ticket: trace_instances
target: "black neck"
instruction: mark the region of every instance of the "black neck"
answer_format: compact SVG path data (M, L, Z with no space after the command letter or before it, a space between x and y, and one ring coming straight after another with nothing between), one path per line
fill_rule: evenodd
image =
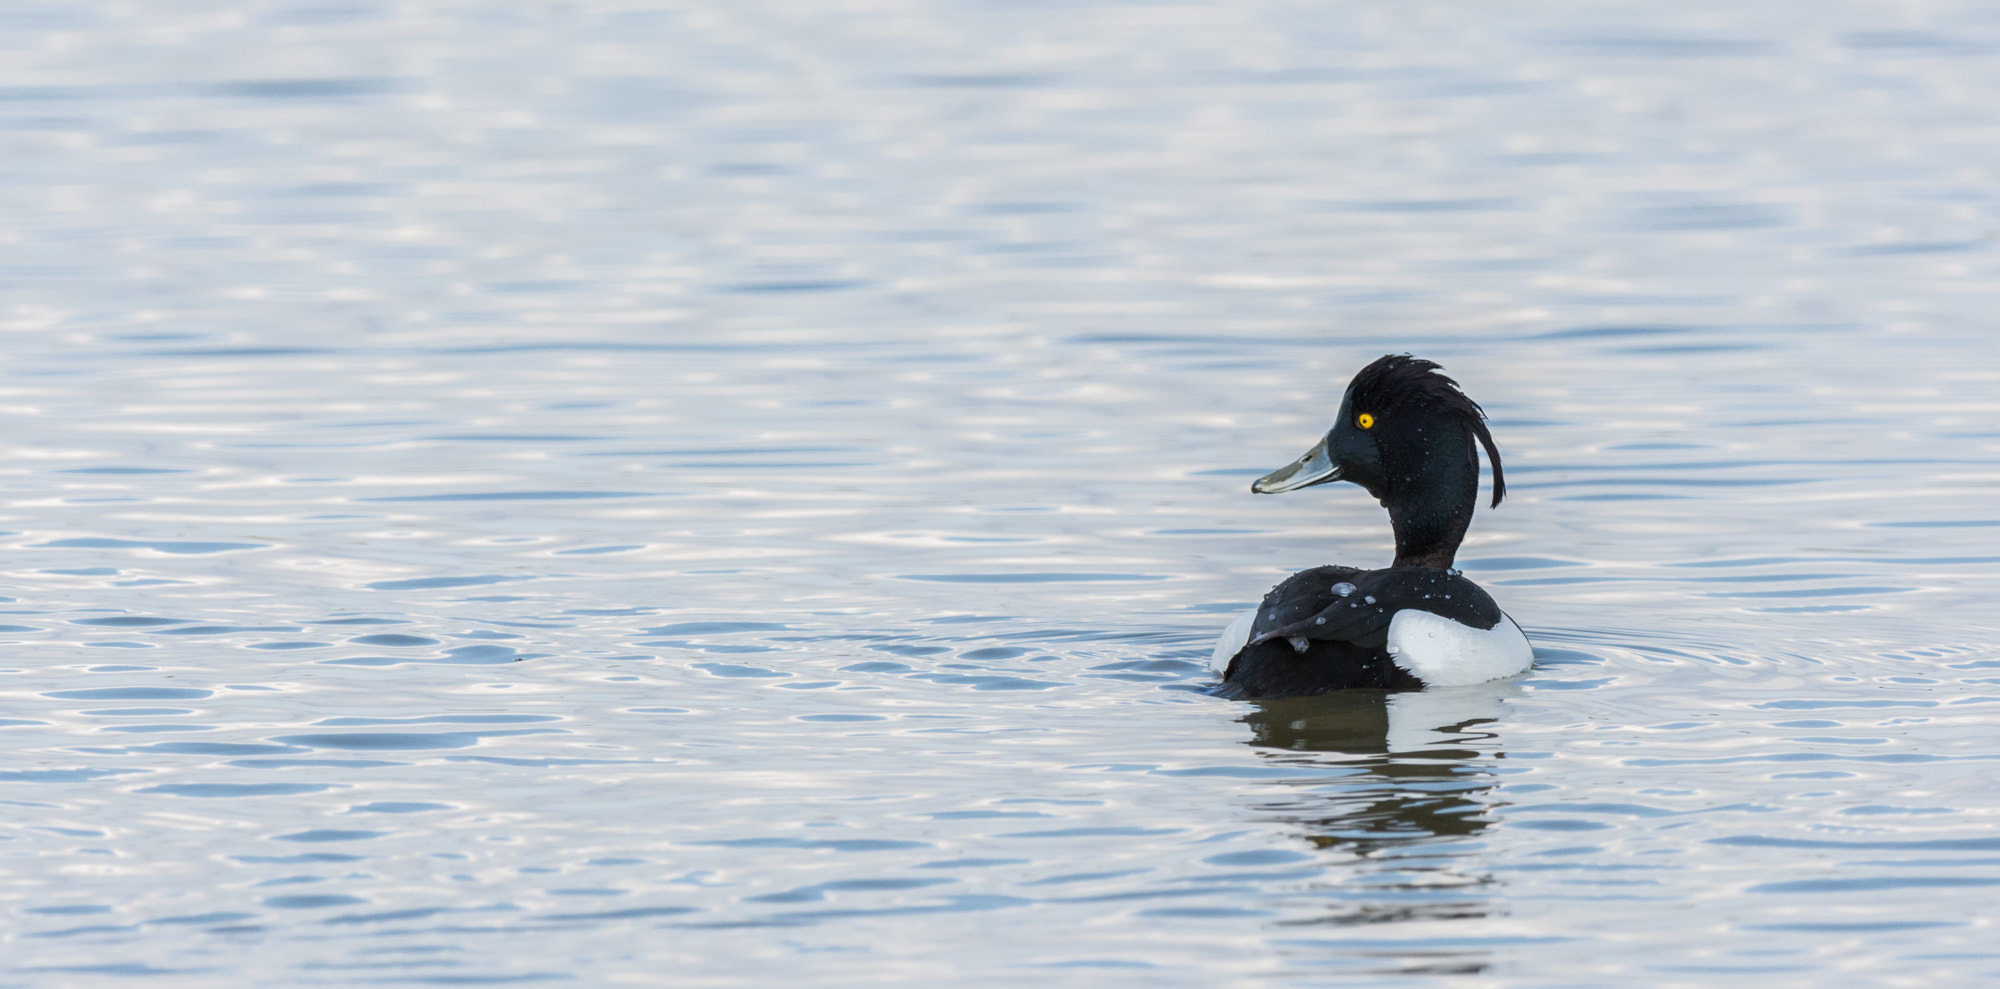
M1394 566L1450 568L1472 517L1477 498L1478 462L1472 432L1458 425L1456 437L1440 436L1434 442L1415 446L1417 460L1404 464L1388 464L1388 490L1382 500L1390 515L1396 543Z

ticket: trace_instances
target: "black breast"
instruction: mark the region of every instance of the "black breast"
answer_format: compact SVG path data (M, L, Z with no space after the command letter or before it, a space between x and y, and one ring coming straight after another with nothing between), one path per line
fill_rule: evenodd
M1242 649L1232 661L1223 683L1213 691L1217 696L1234 699L1307 696L1350 688L1418 689L1424 686L1420 680L1392 663L1385 649L1371 649L1351 643L1309 639L1306 652L1298 652L1286 639L1273 639Z

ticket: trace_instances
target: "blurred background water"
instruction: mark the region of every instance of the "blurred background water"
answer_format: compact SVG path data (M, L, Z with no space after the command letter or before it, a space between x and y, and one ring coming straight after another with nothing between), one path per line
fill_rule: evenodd
M2000 801L1996 346L2000 13L1975 3L1219 3L47 2L0 10L0 403L6 561L0 634L0 985L704 984L1195 985L1960 983L1995 978ZM1539 663L1519 680L1457 691L1244 703L1204 695L1213 635L1284 573L1329 561L1382 566L1392 553L1381 509L1352 486L1254 498L1246 483L1312 443L1356 367L1401 350L1440 361L1491 414L1512 497L1478 516L1460 561L1530 631Z

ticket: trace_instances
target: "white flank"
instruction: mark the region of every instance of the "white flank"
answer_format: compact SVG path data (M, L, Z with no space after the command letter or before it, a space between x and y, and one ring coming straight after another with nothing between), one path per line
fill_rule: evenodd
M1480 630L1425 611L1406 608L1395 613L1390 624L1387 649L1393 662L1434 688L1469 685L1509 676L1527 670L1533 661L1532 648L1517 625L1503 614L1503 620L1490 630Z
M1229 624L1220 636L1211 658L1211 670L1220 677L1226 672L1229 663L1248 641L1258 610L1253 609L1240 615Z

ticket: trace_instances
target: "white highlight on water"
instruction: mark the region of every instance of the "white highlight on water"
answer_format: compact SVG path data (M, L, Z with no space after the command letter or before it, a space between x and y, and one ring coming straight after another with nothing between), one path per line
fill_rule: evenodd
M1505 699L1519 692L1519 687L1512 682L1490 681L1483 684L1455 687L1441 687L1393 693L1388 698L1388 728L1385 740L1389 753L1414 752L1463 744L1461 736L1465 724L1501 720L1505 713Z

